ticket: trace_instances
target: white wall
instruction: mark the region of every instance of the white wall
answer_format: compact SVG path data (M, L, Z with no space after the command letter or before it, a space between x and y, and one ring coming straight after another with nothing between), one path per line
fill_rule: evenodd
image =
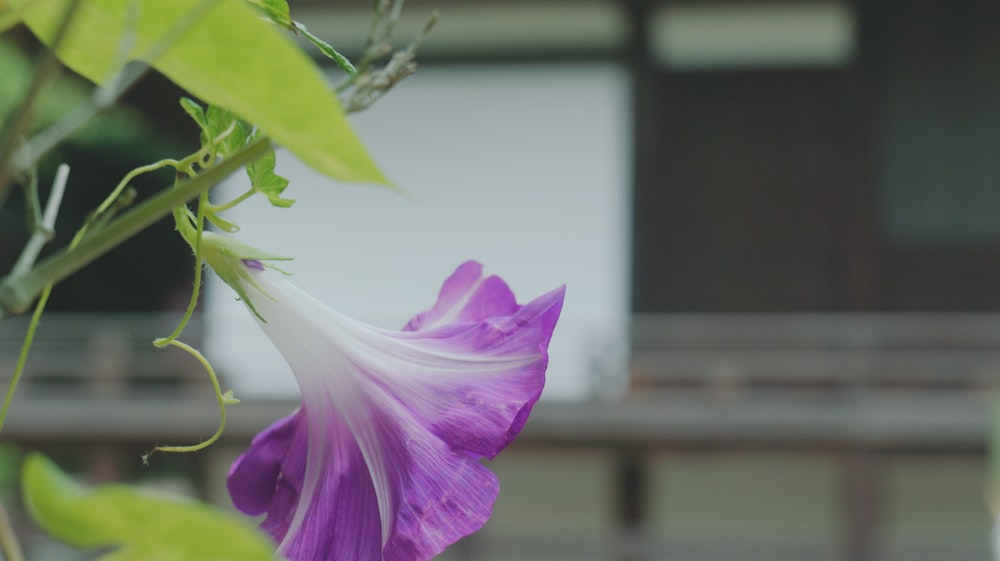
M393 180L410 194L405 197L384 188L337 184L314 173L286 153L279 154L279 172L292 179L285 195L298 200L293 209L271 209L262 199L249 201L228 215L242 226L241 239L269 251L294 256L297 260L282 267L294 273L293 281L340 311L383 327L401 327L411 315L432 305L442 281L463 261L472 257L484 263L488 272L503 276L522 303L565 282L568 288L562 317L552 342L547 398L580 399L592 393L591 379L594 360L612 360L611 370L625 372L617 355L601 355L606 346L619 351L628 309L629 234L629 94L624 69L608 64L578 65L467 66L423 68L353 122L376 160ZM207 354L233 385L237 396L288 394L296 391L290 372L228 289L214 278L207 295ZM233 197L244 189L242 176L219 189L217 202Z

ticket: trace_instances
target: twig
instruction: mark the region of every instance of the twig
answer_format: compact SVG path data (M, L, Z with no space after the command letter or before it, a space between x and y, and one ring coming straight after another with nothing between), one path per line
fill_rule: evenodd
M70 169L68 165L62 164L58 167L41 223L36 225L33 233L12 270L13 275L20 275L29 271L34 264L43 246L51 239L54 232L56 219L60 208Z
M402 80L414 72L416 65L414 61L417 48L425 41L438 20L438 14L434 11L414 41L402 49L394 52L391 41L402 10L404 0L374 0L372 21L362 54L357 64L356 72L348 76L336 86L335 91L342 96L340 101L346 112L353 113L366 109ZM391 55L390 60L380 70L371 70L372 63Z
M385 48L391 51L387 37L384 42L374 47L372 53L366 53L359 64L359 71L350 82L343 82L336 91L342 93L350 87L355 86L342 102L348 113L358 112L369 107L397 84L416 70L415 56L417 50L427 38L438 21L438 12L433 12L418 36L406 47L393 53L388 63L378 71L368 72L368 66L372 60L369 55L374 57Z

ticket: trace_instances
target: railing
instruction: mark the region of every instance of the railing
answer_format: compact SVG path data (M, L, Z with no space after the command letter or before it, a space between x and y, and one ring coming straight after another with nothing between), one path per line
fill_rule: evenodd
M158 391L169 389L184 391L208 386L209 382L195 359L176 349L157 349L152 344L153 339L170 334L180 317L175 314L103 314L51 313L43 316L27 362L19 394L50 396L63 394L117 397L143 392L145 388L154 388ZM15 369L28 322L27 318L20 317L0 322L0 371L6 381ZM202 334L197 317L187 326L182 339L197 346Z
M518 454L584 453L601 465L615 508L608 516L610 536L581 541L576 538L500 538L487 532L456 548L448 559L490 559L501 553L559 559L580 551L596 559L731 558L764 559L769 547L778 547L773 559L807 558L870 561L901 558L886 554L885 482L891 466L908 457L982 458L994 390L1000 381L1000 315L918 315L792 314L788 315L677 315L636 318L632 329L631 390L623 401L539 404L514 447ZM130 465L154 443L197 441L215 430L217 411L199 366L182 353L156 350L148 343L172 329L175 318L156 316L51 316L42 325L21 396L15 403L4 438L33 447L98 454L95 465L107 466L109 456ZM801 542L761 543L743 551L738 543L690 542L649 532L650 473L667 458L696 456L707 451L821 458L837 476L838 509L835 536L823 545ZM218 450L240 450L256 432L297 406L295 400L265 401L250 399L231 409L228 427ZM10 373L24 328L9 321L0 323L0 368ZM220 457L211 452L190 456L196 478L215 481ZM972 559L978 555L977 542L963 542L945 555L931 550L924 558ZM141 388L170 379L174 391L143 395ZM197 341L197 330L189 332L188 340Z
M637 317L633 323L631 366L634 394L679 388L700 388L723 397L755 390L782 389L829 396L880 390L949 390L976 393L1000 387L1000 316L985 314L803 314L753 315L673 315Z

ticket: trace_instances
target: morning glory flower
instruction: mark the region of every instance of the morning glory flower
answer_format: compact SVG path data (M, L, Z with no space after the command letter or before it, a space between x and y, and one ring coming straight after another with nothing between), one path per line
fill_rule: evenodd
M346 318L294 286L281 274L248 259L239 275L244 294L260 325L290 365L303 396L300 408L260 433L231 469L227 484L236 508L250 515L266 515L262 527L278 542L278 552L292 561L426 561L454 542L484 526L498 492L498 479L480 461L495 456L519 434L543 388L549 341L561 310L564 288L559 288L520 306L504 281L496 276L483 277L480 263L465 262L445 282L433 307L417 315L400 331L381 329Z

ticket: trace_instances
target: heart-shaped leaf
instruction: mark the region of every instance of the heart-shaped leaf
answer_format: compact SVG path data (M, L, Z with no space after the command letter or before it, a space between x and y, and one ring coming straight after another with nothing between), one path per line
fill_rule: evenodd
M25 506L34 521L53 537L81 549L116 548L101 559L105 561L143 560L151 561L271 561L275 559L274 548L269 539L248 520L204 504L185 499L155 495L124 484L109 484L93 488L83 488L62 472L46 457L37 453L28 456L23 466L22 485Z

